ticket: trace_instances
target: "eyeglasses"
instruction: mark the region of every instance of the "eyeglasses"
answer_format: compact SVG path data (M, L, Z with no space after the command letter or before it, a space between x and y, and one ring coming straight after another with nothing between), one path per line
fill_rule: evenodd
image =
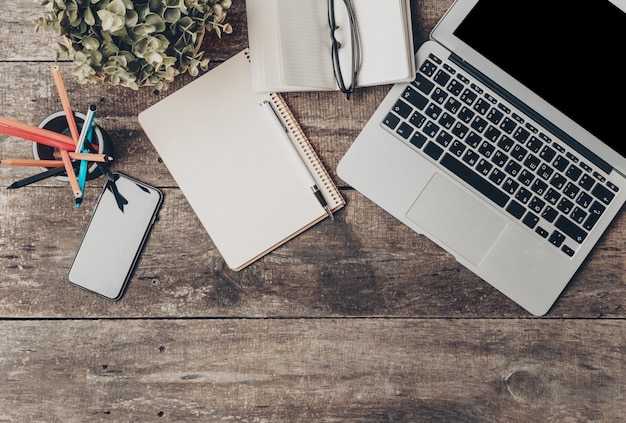
M355 92L357 78L361 63L361 47L358 29L351 0L342 0L346 8L348 18L349 26L351 56L350 79L345 81L341 68L339 54L339 50L343 45L336 39L336 32L339 27L336 23L335 8L335 0L329 0L328 9L328 15L332 45L332 58L334 75L340 89L346 96L349 101L351 94Z

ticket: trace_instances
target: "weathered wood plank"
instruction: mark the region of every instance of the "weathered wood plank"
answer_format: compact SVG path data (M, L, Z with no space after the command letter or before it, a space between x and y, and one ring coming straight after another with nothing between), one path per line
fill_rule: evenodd
M409 422L621 422L626 411L623 399L626 394L626 351L623 344L626 328L622 322L573 320L420 320L406 319L236 320L201 320L5 321L0 327L0 421L43 422L160 421L201 422L226 421L257 422Z
M324 221L258 262L240 272L229 271L178 188L166 188L164 204L124 300L112 303L68 285L66 275L100 189L98 181L92 181L82 208L75 211L69 187L60 182L56 188L26 188L0 191L0 214L3 220L0 229L0 267L3 271L0 282L3 294L0 300L0 317L107 317L288 316L490 316L528 316L524 312L456 262L453 258L424 237L414 233L354 191L344 191L349 205L338 213L336 222ZM555 317L624 317L626 268L623 258L626 240L626 215L621 214L550 314Z

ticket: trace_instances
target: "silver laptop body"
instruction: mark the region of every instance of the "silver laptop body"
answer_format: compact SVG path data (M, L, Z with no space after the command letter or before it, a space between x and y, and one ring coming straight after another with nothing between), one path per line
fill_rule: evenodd
M626 96L619 57L626 39L626 0L582 2L530 0L459 0L454 3L416 55L418 74L413 84L395 84L338 165L338 176L413 230L433 240L461 263L533 315L545 315L626 201L625 131L626 111L622 105Z

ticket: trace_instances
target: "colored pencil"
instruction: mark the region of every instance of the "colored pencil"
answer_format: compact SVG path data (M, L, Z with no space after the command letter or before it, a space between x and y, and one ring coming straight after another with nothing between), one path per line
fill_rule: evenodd
M55 144L54 147L58 147L66 149L74 149L75 145L71 137L43 128L38 127L20 122L4 117L0 116L0 132L4 133L8 135L15 136L25 139L48 145L46 142L51 142Z
M51 167L55 167L64 166L64 162L57 160L49 160L27 159L10 158L1 160L0 161L1 164L11 166L28 166Z
M64 164L69 182L74 194L74 198L78 198L82 196L82 192L78 184L78 182L69 154L67 150L60 150L62 160Z
M69 151L69 155L72 160L85 160L91 162L99 162L101 163L110 162L114 160L112 156L104 154L84 153L78 153ZM60 152L56 152L52 153L54 158L61 158Z
M78 144L79 138L79 134L73 113L58 66L53 66L52 72L60 99L65 113L68 126L74 142L74 149ZM78 181L67 150L60 150L62 159L66 169L67 176L76 199L82 196L82 192L79 186Z
M59 68L58 66L52 66L52 72L57 89L63 108L71 135L74 143L75 148L78 143L79 137L79 133L71 106L69 100Z

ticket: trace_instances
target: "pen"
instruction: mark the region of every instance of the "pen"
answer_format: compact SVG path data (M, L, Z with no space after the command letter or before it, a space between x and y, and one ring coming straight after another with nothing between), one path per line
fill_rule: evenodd
M272 105L267 101L263 101L261 105L276 128L281 136L282 141L289 150L298 164L301 171L305 177L313 193L330 218L334 220L332 212L309 170L295 148L288 135L287 129L283 124Z
M14 189L23 187L42 180L46 179L50 177L58 176L65 172L65 167L57 167L26 178L16 181L7 187L7 189Z
M96 106L92 104L89 108L79 136L75 151L77 153L83 152L84 144L91 130L96 109Z
M79 137L76 147L75 153L86 153L87 151L85 146L85 142L91 142L93 120L95 115L96 106L92 104L87 112ZM75 202L75 207L79 208L82 202L86 179L88 162L85 160L81 160L78 175L78 185L82 194L80 197L76 197Z

